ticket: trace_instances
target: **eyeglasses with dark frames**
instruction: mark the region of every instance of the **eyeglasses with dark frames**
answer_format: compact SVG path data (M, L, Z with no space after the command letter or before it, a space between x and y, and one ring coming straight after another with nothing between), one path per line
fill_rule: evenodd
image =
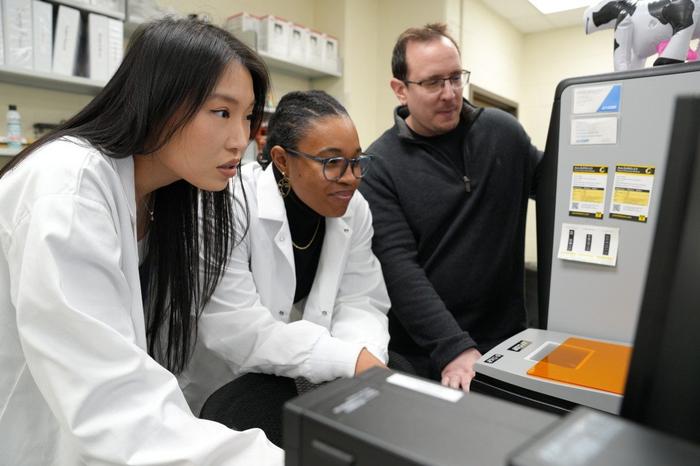
M364 153L355 158L335 157L326 158L312 155L292 149L284 148L285 151L293 155L303 157L317 162L322 164L323 175L327 181L337 181L341 179L350 165L352 175L357 179L361 179L368 171L372 156Z
M403 80L403 82L407 84L415 84L420 86L425 90L430 93L441 91L444 87L445 83L448 81L454 90L461 90L469 81L470 71L466 70L462 70L459 72L451 75L445 78L436 77L418 81Z

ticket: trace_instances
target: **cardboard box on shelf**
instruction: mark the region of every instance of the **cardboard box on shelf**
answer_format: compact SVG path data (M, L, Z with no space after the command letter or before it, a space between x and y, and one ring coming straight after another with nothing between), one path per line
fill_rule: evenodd
M310 29L308 37L308 43L306 55L306 65L319 69L323 67L323 54L325 42L324 33Z
M227 18L224 24L224 29L225 29L235 35L241 32L252 31L256 33L256 35L260 33L260 24L261 20L258 16L245 12L239 12Z
M307 51L309 39L309 29L304 26L292 23L290 27L288 59L293 62L302 64L306 64L307 56Z
M290 27L290 23L282 18L271 15L266 15L260 19L260 32L258 36L258 49L280 59L288 59Z
M333 36L324 33L323 57L322 68L327 71L334 73L338 73L339 69L338 40L338 39Z

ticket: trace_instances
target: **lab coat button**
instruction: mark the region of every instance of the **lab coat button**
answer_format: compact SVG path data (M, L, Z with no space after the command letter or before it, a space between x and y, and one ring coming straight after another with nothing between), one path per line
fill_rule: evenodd
M283 316L284 315L284 311L282 310L280 310L279 313L279 315Z
M278 241L283 242L285 238L284 235L280 235L278 239Z
M322 311L322 315L325 316L329 313L326 311Z

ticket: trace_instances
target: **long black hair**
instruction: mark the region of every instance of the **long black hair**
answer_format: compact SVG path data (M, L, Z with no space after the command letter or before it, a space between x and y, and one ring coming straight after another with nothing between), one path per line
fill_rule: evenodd
M319 119L331 116L348 117L347 110L334 98L325 92L318 90L310 90L308 91L295 91L285 94L280 100L274 113L269 120L265 147L263 151L264 158L271 160L270 150L277 145L285 148L296 149L300 140L304 138L312 124Z
M195 19L164 18L144 25L135 32L120 67L99 94L82 110L56 130L27 148L0 170L0 178L39 147L64 136L78 137L112 158L123 158L138 154L153 154L194 117L213 90L228 65L235 62L242 64L252 77L255 100L251 124L251 135L256 132L262 120L265 98L269 85L269 77L264 64L251 49L222 29ZM196 337L198 317L222 276L231 249L235 241L231 196L228 189L218 192L203 191L181 180L153 191L153 217L147 241L148 257L143 267L148 278L145 293L146 327L149 353L175 374L186 368Z

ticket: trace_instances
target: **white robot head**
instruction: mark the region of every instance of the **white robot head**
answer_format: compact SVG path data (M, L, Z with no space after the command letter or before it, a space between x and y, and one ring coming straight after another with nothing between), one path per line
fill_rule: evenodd
M596 4L592 5L585 10L584 14L585 30L586 34L590 34L595 31L614 28L624 19L635 12L637 0L603 0Z

